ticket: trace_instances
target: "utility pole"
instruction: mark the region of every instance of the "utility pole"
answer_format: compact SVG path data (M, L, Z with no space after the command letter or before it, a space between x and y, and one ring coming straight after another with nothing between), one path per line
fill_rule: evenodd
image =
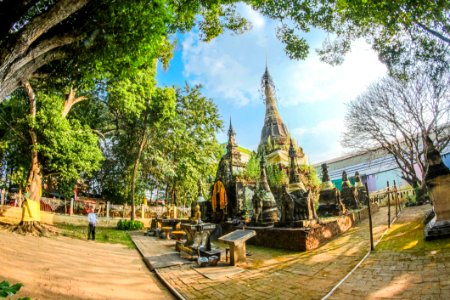
M390 228L391 213L390 206L390 192L389 181L387 181L387 189L388 205L387 203L388 207L388 228Z

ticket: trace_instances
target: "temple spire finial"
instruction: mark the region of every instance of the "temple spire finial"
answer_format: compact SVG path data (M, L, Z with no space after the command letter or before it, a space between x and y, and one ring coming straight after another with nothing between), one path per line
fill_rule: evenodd
M230 118L229 126L228 135L231 136L235 136L235 132L232 125L231 115Z
M265 68L267 72L268 68L268 62L267 49L266 51L266 62L265 66L267 68Z

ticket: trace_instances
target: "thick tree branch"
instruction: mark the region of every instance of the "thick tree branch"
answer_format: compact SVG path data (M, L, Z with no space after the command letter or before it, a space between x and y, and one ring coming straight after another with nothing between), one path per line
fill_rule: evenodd
M89 0L59 0L46 12L33 18L25 27L17 41L12 49L11 54L14 58L25 53L34 41L35 41L50 29L74 13L87 4Z
M76 90L72 88L71 88L69 93L67 96L67 98L64 103L64 109L63 107L62 117L65 118L68 114L73 106L74 105L77 103L78 103L87 99L87 97L83 96L76 98L75 99L76 91Z
M65 53L62 51L55 50L57 51L52 51L40 56L27 64L13 74L9 76L7 80L0 81L0 103L7 96L11 94L15 90L18 88L23 80L28 80L33 74L36 70L52 61L60 59L64 57Z
M421 28L432 35L441 40L445 42L450 45L450 38L447 37L423 24L417 21L413 22L418 25Z
M31 19L18 34L18 37L14 43L0 58L0 102L2 100L18 87L18 85L12 85L8 88L4 87L7 82L6 78L16 76L11 74L17 74L21 69L21 65L27 64L27 53L34 42L49 30L84 6L90 0L59 0L47 11ZM45 42L41 48L39 45L34 49L39 53L45 53L43 50L47 48L47 51L51 51L56 47L48 47ZM16 70L10 70L16 62L19 64L15 66ZM29 78L23 76L20 80L25 80ZM14 87L12 91L10 87Z
M13 63L10 69L9 74L14 74L18 70L28 63L40 56L51 51L52 50L62 46L70 44L74 42L80 38L72 36L56 36L49 39L45 40L41 42L34 48L29 50L25 56Z

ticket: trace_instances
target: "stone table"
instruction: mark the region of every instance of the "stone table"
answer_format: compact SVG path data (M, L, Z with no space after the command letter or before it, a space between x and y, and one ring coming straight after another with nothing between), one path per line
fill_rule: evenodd
M230 249L230 265L234 266L238 263L246 262L246 241L256 235L256 231L252 230L236 230L223 236L218 239L218 240L223 242L229 245Z

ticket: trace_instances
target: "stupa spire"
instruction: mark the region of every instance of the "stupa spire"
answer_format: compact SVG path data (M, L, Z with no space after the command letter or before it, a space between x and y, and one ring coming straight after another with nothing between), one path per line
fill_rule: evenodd
M291 184L295 183L299 183L300 181L297 165L295 161L296 157L297 157L297 153L293 145L292 139L290 139L289 156L290 162L289 179L289 183Z
M265 153L263 150L261 154L260 165L260 189L265 191L270 192L270 188L268 182L266 172L266 164Z
M234 136L234 138L236 134L233 128L232 123L231 117L230 115L230 120L228 134L229 137Z
M230 119L230 121L228 133L228 140L227 149L229 153L231 153L233 148L237 147L237 144L235 138L236 134L233 128L231 120L231 116Z
M238 146L235 138L236 134L233 128L231 120L231 116L230 118L230 123L228 133L228 142L226 147L227 149L227 153L231 158L231 159L236 161L240 161L241 157L240 153L238 150Z
M266 107L264 125L262 129L260 145L262 145L266 142L269 137L277 144L284 144L287 140L288 135L288 131L280 116L276 106L275 97L275 86L273 82L272 78L266 65L265 71L262 77L261 82L261 88L264 92L264 99Z

